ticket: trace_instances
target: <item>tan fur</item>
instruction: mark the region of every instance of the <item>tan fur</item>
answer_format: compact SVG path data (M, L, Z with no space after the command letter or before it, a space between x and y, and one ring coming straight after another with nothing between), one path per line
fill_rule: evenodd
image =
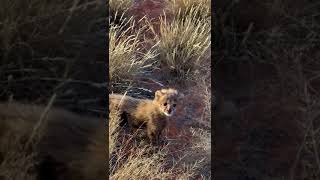
M134 129L144 124L147 126L147 132L149 140L154 143L159 141L160 136L163 130L166 126L168 117L166 114L173 114L175 110L177 104L180 98L184 96L174 89L171 88L167 89L162 89L155 92L155 97L153 100L147 99L139 99L128 96L117 94L109 94L109 102L110 108L119 108L120 111L127 113L129 126Z
M106 143L106 121L101 118L92 118L80 116L64 110L55 108L51 108L44 120L44 123L40 126L42 128L36 148L36 160L39 164L39 166L52 166L43 164L48 163L54 163L58 166L49 167L45 170L39 170L38 174L45 173L49 173L47 177L42 177L42 179L76 179L81 180L98 179L102 179L106 177L107 148ZM34 129L35 125L39 120L45 108L40 106L26 105L16 103L10 104L4 104L0 104L0 140L6 138L8 134L15 132L27 137L23 138L27 140ZM48 172L39 172L41 171L50 171Z

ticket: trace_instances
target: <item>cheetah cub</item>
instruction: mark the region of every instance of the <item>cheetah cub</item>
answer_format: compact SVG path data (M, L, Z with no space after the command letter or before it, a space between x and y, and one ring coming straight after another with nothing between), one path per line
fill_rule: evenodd
M182 99L184 95L175 89L170 88L166 89L162 89L155 92L155 96L153 100L147 99L139 99L119 94L109 94L109 102L110 108L116 108L121 111L122 117L125 121L128 121L129 126L134 130L142 126L146 126L147 132L148 137L152 144L158 144L160 140L161 133L166 126L168 117L172 116L174 113L180 100Z

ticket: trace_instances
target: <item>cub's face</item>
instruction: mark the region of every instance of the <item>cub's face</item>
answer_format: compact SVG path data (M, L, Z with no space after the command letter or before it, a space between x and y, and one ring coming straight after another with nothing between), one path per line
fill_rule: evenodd
M177 105L183 96L184 95L180 93L179 94L177 90L173 89L169 88L171 89L162 89L155 92L155 96L154 103L157 104L160 110L164 115L168 116L172 116L174 113L176 109Z

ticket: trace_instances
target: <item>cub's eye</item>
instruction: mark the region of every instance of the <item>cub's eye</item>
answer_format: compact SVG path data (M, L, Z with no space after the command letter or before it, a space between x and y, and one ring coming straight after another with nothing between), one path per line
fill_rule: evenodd
M167 103L164 103L164 106L167 106Z
M176 104L173 104L173 107L176 107Z

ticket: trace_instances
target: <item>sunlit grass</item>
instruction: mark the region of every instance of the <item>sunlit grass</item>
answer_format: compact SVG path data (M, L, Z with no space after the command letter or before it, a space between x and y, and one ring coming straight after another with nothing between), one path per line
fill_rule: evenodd
M156 39L159 43L157 50L159 54L159 60L162 66L169 68L173 73L170 75L175 75L181 78L187 78L191 77L196 73L204 69L209 64L205 63L210 61L211 32L211 25L209 21L205 19L199 18L197 16L199 9L194 8L189 12L191 13L186 15L182 18L174 18L173 21L169 22L165 18L161 18L160 23L160 35L156 35Z
M142 50L142 44L143 42L142 37L143 27L138 29L136 27L138 26L132 17L127 19L122 16L121 24L117 24L111 23L109 31L109 78L111 82L115 82L124 79L128 79L139 73L143 71L143 68L147 67L152 61L155 56L154 51L150 50L146 52Z

